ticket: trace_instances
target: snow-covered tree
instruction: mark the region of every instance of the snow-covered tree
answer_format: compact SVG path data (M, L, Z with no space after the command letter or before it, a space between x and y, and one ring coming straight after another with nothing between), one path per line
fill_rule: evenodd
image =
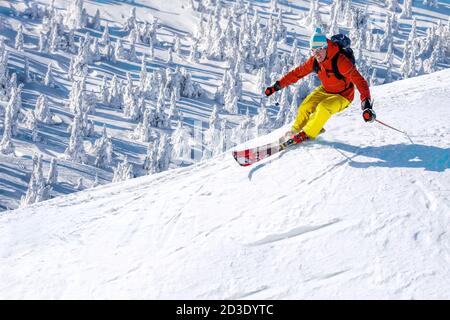
M106 61L111 61L112 63L116 63L115 50L115 49L110 41L109 43L105 45L103 50L102 53Z
M411 29L408 38L408 42L412 44L414 43L417 37L417 21L415 17L414 18L411 27Z
M351 0L335 0L336 4L338 20L343 22L348 26L350 22L352 8L351 5Z
M326 25L322 20L320 12L320 2L315 0L313 0L316 4L316 8L313 12L312 18L310 26L310 30L314 30L315 28L319 28L325 33L327 29L326 26Z
M339 19L339 9L337 5L337 2L332 2L332 5L330 13L330 20L328 34L329 37L333 36L334 34L338 34L339 32L338 17Z
M225 53L227 40L224 34L222 34L216 39L209 39L213 42L211 42L211 46L208 52L209 52L208 56L210 60L211 59L222 61L225 59L226 55Z
M46 33L41 31L39 34L38 49L39 52L48 52L48 49L47 44L48 40L46 34Z
M398 19L399 21L399 14L394 14L393 12L392 17L392 30L394 34L397 34L399 31L399 24L400 26Z
M103 31L102 36L100 42L100 44L105 46L109 44L110 42L109 26L108 23L107 23Z
M190 143L191 138L190 134L187 128L185 128L182 122L178 120L176 130L172 134L171 139L173 147L172 150L172 159L183 162L183 160L190 159L191 157L191 141Z
M74 66L75 73L82 76L87 75L88 71L88 66L92 61L91 48L90 50L91 42L91 38L89 34L88 33L84 39L84 40L80 46L80 48L78 54L74 60Z
M130 44L130 48L127 56L127 60L133 62L137 62L138 60L137 56L136 51L135 41L133 40Z
M145 22L144 28L140 31L139 36L142 43L147 45L151 48L159 43L157 37L158 21L157 17L156 19L155 17L151 23Z
M400 67L400 71L403 76L403 78L407 78L409 77L410 69L410 64L409 66L410 61L409 56L410 58L410 53L411 47L409 44L409 42L406 42L404 48L402 62ZM387 62L387 58L386 58L384 62Z
M125 51L123 47L122 40L119 38L118 38L115 45L114 51L114 55L116 60L126 59Z
M132 7L130 11L130 15L127 19L124 26L124 30L128 32L132 31L132 30L136 29L137 24L136 13L136 8L134 7Z
M26 195L21 198L20 206L25 207L31 204L39 202L45 200L44 195L46 194L46 190L45 182L43 177L42 162L42 155L36 155L36 153L33 157L33 169L29 183Z
M209 158L215 154L215 151L219 144L220 135L221 121L219 117L217 105L214 105L212 112L209 119L209 126L207 130L205 130L204 137L204 143L205 149L203 157L206 159Z
M146 157L145 156L143 167L148 173L149 174L153 174L157 172L157 157L159 144L159 140L154 141L148 145Z
M21 25L19 25L19 30L18 28L17 34L15 40L15 49L19 51L23 51L24 40L23 31L23 26Z
M218 145L214 151L215 151L214 155L218 155L227 151L232 146L230 132L227 128L227 123L226 119L221 122L220 135Z
M260 106L258 110L258 114L255 119L255 126L257 135L259 136L268 132L270 125L270 119L267 111L266 102L264 98L263 98L261 102Z
M179 57L181 54L181 42L179 37L177 36L175 37L174 46L174 51Z
M304 81L302 80L298 89L295 89L294 92L290 106L286 116L285 124L289 124L293 122L295 118L296 118L300 100L301 92L304 88Z
M48 66L48 67L44 80L44 85L50 87L50 88L54 88L55 87L55 83L52 71L52 64L51 62Z
M98 172L96 172L94 180L92 186L92 188L94 188L100 185L99 177L98 176Z
M60 45L61 50L74 54L77 52L77 49L75 45L75 30L73 29L71 30L69 30L69 32L67 34L63 35L59 45Z
M99 102L103 103L104 104L108 104L110 100L110 94L108 85L107 78L105 75L102 80L102 84L100 86L100 90L98 98Z
M231 114L236 115L238 114L238 97L236 96L229 96L229 98L228 99L226 95L225 104L225 110Z
M20 111L22 107L21 93L22 85L22 83L20 86L16 88L13 85L11 88L11 92L9 101L6 108L6 114L11 113L11 118L9 124L11 127L11 134L13 137L17 135L18 127L18 123ZM5 121L6 123L6 118Z
M251 116L247 113L243 119L239 124L239 125L234 128L232 134L232 141L233 141L237 144L239 144L247 141L253 138L254 137L252 132L253 122Z
M136 29L132 29L129 34L129 35L124 39L130 43L134 43L138 42L140 38L139 37L139 31Z
M100 10L98 9L97 9L95 14L93 18L91 23L91 27L96 30L100 30L101 28Z
M86 26L85 23L87 18L87 14L83 15L83 0L75 0L70 2L69 1L69 6L68 6L64 20L65 25L66 25L69 30L82 28Z
M113 147L111 141L111 140L108 136L106 130L106 126L104 125L103 127L102 136L95 141L93 149L93 154L95 158L95 163L94 161L95 166L100 167L104 167L110 164L112 160Z
M184 68L181 69L182 76L180 82L180 88L181 96L191 98L199 97L203 95L204 92L202 88L196 83L192 80L192 78L191 73Z
M396 12L401 10L400 6L398 2L398 0L387 0L387 7L390 11L395 13Z
M388 83L392 82L393 78L392 72L393 64L393 55L390 55L388 58L388 60L386 66L386 72L384 84Z
M131 138L144 142L149 142L152 136L152 125L154 125L156 121L155 118L155 113L150 106L147 106L143 112L143 116L140 122L137 126L133 133L132 132Z
M377 75L377 71L376 68L373 68L372 74L369 81L371 87L374 86L378 85L379 84Z
M433 49L432 53L430 57L424 61L424 69L426 73L432 73L437 71L438 64L441 60L442 59L441 50L439 45L438 45Z
M69 144L65 152L65 158L72 161L84 163L86 160L86 154L83 143L83 135L82 131L81 116L78 114L75 116L71 126L71 134L69 140Z
M133 166L128 162L128 158L126 155L122 163L118 163L117 167L113 169L114 173L112 182L119 182L128 180L134 178Z
M166 64L171 65L173 62L173 51L171 47L169 47L168 52L167 58L166 60Z
M122 107L123 100L122 95L122 90L119 83L117 76L114 74L110 84L109 95L110 100L109 101L110 106L113 108L121 109Z
M277 12L279 10L278 7L278 0L271 0L270 3L270 10L273 12Z
M76 73L75 66L75 57L72 56L70 59L69 66L67 73L67 79L71 81L73 81L75 78Z
M305 15L303 20L302 21L303 25L306 27L308 27L312 25L313 19L316 14L317 14L318 10L318 1L316 0L312 0L311 2L310 0L310 5L308 13Z
M50 39L49 46L50 52L54 53L58 51L60 44L60 40L58 32L58 28L56 24L53 24L51 28L50 35Z
M85 189L84 183L83 181L83 177L79 177L77 180L77 182L75 186L75 189L79 191L83 191L81 190Z
M52 118L48 104L48 100L46 96L42 94L40 94L37 100L35 108L35 116L37 120L44 123L49 124L53 123Z
M157 164L157 172L161 172L165 171L169 169L170 159L172 151L171 152L172 147L170 142L169 139L165 133L161 133L160 141L158 147L158 151L156 160Z
M91 52L91 61L93 62L97 62L101 60L101 55L98 40L98 38L94 38L93 43L92 41Z
M268 86L268 82L266 69L264 66L258 71L257 76L257 92L260 93L264 92L265 88L269 87Z
M123 99L124 113L125 117L132 120L136 120L141 116L139 108L138 99L139 98L135 93L133 82L131 75L128 71L127 74L127 84L125 87L123 95Z
M29 64L29 60L28 57L24 57L24 68L23 79L25 83L27 83L31 81L30 74Z
M81 110L82 112L83 100L83 86L81 81L73 81L71 89L69 93L69 99L67 103L68 108L74 113L80 113Z
M2 139L0 142L0 152L5 155L9 154L14 153L15 148L12 142L12 122L13 120L11 106L8 104L5 114L5 116L3 128L3 134Z
M9 90L11 94L10 97L14 91L18 92L18 84L17 73L13 72L9 80L6 85L6 86ZM23 87L23 84L21 84L21 87ZM20 95L18 95L18 98L20 98Z
M399 17L406 19L410 19L412 16L412 14L413 0L404 0L404 2L401 16Z
M158 100L156 104L156 110L154 114L152 126L159 128L168 128L169 126L168 120L168 116L165 111L165 99L164 88L161 86L159 95Z
M189 61L196 63L199 61L198 43L198 40L196 39L194 39L190 50Z
M139 92L141 93L145 93L147 88L148 73L147 70L146 57L144 53L141 58L141 67L139 81Z
M175 90L172 92L169 104L168 113L168 121L170 126L171 121L176 121L181 120L182 117L180 113L177 108L177 95Z
M387 49L393 42L392 18L391 15L387 15L387 16L384 28L385 32L385 33L381 39L380 48L382 50L387 50Z
M394 50L393 46L393 42L389 42L387 50L385 57L383 61L383 63L387 63L390 58L394 55L393 50Z
M274 128L278 128L282 126L286 123L288 115L290 105L289 102L289 90L283 90L282 92L281 99L279 103L279 110L276 117L274 124Z
M417 58L417 50L415 45L413 43L412 47L411 52L409 56L409 61L408 65L409 69L409 75L410 77L414 77L417 76L417 70L416 66Z
M24 15L33 20L40 18L43 14L42 10L40 9L37 3L33 2L32 4L31 2L31 7L27 2L27 7L24 12Z
M154 59L155 55L154 54L154 48L153 43L150 43L147 51L148 52L148 56L150 60Z
M58 182L58 171L57 162L56 158L52 158L50 163L50 167L45 184L49 186L53 186L57 184Z
M35 114L36 113L32 110L27 110L26 114L25 123L26 128L28 128L31 132L31 139L33 142L37 142L40 141L40 137L39 137L37 120Z

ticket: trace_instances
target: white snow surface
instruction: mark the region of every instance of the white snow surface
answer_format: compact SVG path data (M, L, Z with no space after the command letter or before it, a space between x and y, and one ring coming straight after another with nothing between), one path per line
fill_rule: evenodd
M57 198L22 209L4 212L0 217L0 299L352 299L450 299L450 109L450 68L444 71L373 88L378 119L408 132L414 144L405 136L376 123L364 124L358 105L353 105L327 122L327 132L317 139L246 168L237 165L229 152L213 159L193 166L104 186ZM246 144L255 146L278 137L286 127Z

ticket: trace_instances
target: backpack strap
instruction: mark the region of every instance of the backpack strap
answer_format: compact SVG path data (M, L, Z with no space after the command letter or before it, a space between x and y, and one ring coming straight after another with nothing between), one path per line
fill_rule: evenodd
M340 73L338 66L338 62L339 56L342 54L346 55L340 51L332 58L332 70L327 70L325 71L330 72L332 71L337 79L340 80L345 81L345 77ZM333 93L334 94L341 94L354 87L353 83L351 81L347 87L343 90L339 92ZM319 64L316 59L314 59L313 70L317 73L319 72L320 68Z
M313 69L315 73L318 73L320 69L318 61L315 59L314 58Z
M333 57L332 62L332 67L335 77L340 80L344 80L345 78L340 72L338 66L338 60L341 54L342 54L340 51Z
M336 78L340 80L344 80L345 77L341 74L337 66L339 57L341 53L342 52L339 52L333 57L332 62L332 70ZM315 58L314 60L313 69L315 73L318 73L320 69L319 64ZM329 71L331 70L326 70Z
M340 50L333 58L332 61L332 68L336 78L340 80L341 80L345 81L345 77L340 73L338 66L338 60L340 55L343 54ZM347 87L343 90L335 94L341 94L354 87L353 83L351 81Z

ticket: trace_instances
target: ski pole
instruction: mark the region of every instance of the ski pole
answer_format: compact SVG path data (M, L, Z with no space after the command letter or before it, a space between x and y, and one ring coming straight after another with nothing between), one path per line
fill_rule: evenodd
M389 125L388 125L381 121L376 119L374 119L374 120L382 125L383 125L398 132L405 134L411 142L413 145L414 143L408 134L405 132L395 128Z

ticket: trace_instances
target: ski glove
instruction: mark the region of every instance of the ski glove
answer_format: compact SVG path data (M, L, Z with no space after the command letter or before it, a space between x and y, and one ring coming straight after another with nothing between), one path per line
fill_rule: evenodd
M372 108L373 106L370 100L371 99L365 99L361 104L361 108L363 111L363 118L365 122L372 122L376 119L376 115Z
M361 109L363 110L368 109L372 109L373 107L372 103L370 99L367 99L361 102Z
M266 96L270 96L271 95L277 91L281 90L282 89L280 85L279 81L276 81L273 86L266 88L265 93Z

